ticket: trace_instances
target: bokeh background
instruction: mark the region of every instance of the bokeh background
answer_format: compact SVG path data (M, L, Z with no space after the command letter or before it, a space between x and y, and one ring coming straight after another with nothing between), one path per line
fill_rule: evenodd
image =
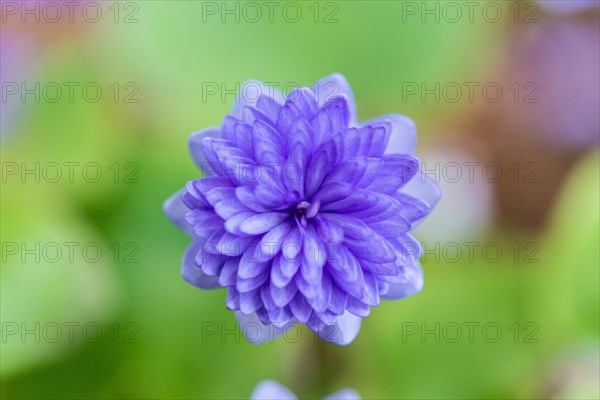
M2 2L1 51L2 104L1 265L1 398L223 398L246 399L260 379L276 379L303 397L318 398L344 387L353 387L366 399L599 398L600 217L599 204L599 18L597 1L493 2L468 2L338 1L276 2L271 16L265 2L133 1L77 2L70 15L64 2ZM425 248L425 290L412 298L382 304L365 320L357 340L345 348L318 342L309 331L257 346L247 343L237 329L233 314L225 309L225 291L200 291L180 278L180 258L189 240L161 212L162 202L187 181L200 176L187 152L187 136L194 130L219 124L233 103L235 87L251 77L290 89L293 84L306 86L333 72L342 72L353 86L361 121L394 111L414 118L419 134L417 154L445 191L441 204L416 233Z

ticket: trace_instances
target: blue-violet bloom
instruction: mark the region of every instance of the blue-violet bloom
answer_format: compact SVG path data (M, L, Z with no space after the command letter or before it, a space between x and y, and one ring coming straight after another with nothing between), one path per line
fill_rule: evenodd
M251 395L250 400L297 400L298 398L287 388L275 381L271 380L264 380L258 384ZM343 389L322 399L324 400L361 400L361 397L353 389Z
M220 128L209 128L192 134L189 143L192 157L206 175L190 182L165 202L164 210L173 221L194 239L182 258L182 274L185 280L200 288L228 288L226 307L235 311L245 336L253 343L269 340L297 322L303 323L325 340L341 345L349 344L358 334L361 321L381 299L400 299L420 291L424 285L420 262L421 246L410 234L411 229L429 213L440 197L439 186L419 169L419 160L414 156L416 133L414 123L408 117L392 114L358 124L353 96L348 83L341 74L332 74L309 87L295 88L287 96L258 82L245 83L231 115L226 116Z

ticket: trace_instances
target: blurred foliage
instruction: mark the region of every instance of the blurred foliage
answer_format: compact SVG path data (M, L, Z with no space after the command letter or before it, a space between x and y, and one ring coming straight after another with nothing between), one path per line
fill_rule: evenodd
M8 262L2 264L2 322L96 321L107 331L97 342L21 343L2 341L2 398L247 398L257 382L268 377L279 380L301 395L318 396L351 386L366 398L495 398L538 397L548 378L546 365L557 362L559 355L575 343L598 340L599 198L597 153L580 163L563 189L548 230L538 237L526 232L491 232L479 242L496 241L506 250L514 242L536 242L540 247L534 264L507 256L492 264L477 251L473 262L425 261L426 287L421 294L403 301L383 304L366 320L356 341L346 348L316 344L314 336L304 329L297 344L280 340L259 346L249 345L235 328L234 316L224 308L225 291L201 291L182 281L179 272L180 258L189 241L161 212L162 201L198 173L187 153L186 140L191 131L218 124L230 108L234 96L202 98L202 82L227 82L228 87L251 78L272 82L308 84L335 71L344 73L354 88L361 120L394 111L414 117L422 139L433 140L431 132L470 111L467 104L401 102L402 81L475 81L484 77L504 36L503 25L486 23L424 24L417 20L400 23L401 2L341 2L336 24L315 24L309 17L294 25L279 19L274 23L220 23L218 16L202 23L202 2L139 2L138 24L116 24L109 20L87 27L81 36L49 50L41 81L99 82L104 89L115 83L133 82L139 86L138 103L113 102L108 91L98 103L60 101L30 106L26 123L2 148L2 162L98 162L106 173L113 164L135 163L137 183L114 182L110 176L96 183L2 183L2 241L25 242L93 241L104 244L135 242L139 247L135 264L105 257L98 263L53 264ZM458 323L463 336L455 343L430 333L422 340L422 328L433 329ZM116 340L109 327L116 322L121 327L130 322L137 325L134 343ZM201 335L208 323L229 329L226 341ZM494 343L482 335L482 325L494 323L502 328L501 338ZM540 328L534 333L535 343L524 341L530 321ZM478 323L472 342L467 336L469 322ZM519 325L517 342L511 327ZM409 325L420 332L408 335Z

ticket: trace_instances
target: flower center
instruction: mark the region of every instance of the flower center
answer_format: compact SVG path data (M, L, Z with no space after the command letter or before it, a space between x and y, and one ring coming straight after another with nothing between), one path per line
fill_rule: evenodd
M320 206L320 202L321 201L317 200L311 203L307 201L303 201L297 204L295 211L296 220L303 226L306 227L308 224L308 219L312 218L316 215L319 210Z

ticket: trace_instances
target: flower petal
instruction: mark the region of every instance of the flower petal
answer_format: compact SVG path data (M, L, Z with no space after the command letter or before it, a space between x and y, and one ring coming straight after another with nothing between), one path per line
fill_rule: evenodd
M414 154L416 148L417 134L414 121L408 117L398 114L389 114L364 122L363 125L377 124L382 121L388 121L392 124L392 129L385 154Z
M284 287L282 288L272 284L269 285L273 302L279 307L284 307L289 304L289 303L297 293L297 288L294 282L292 281Z
M289 304L291 310L297 320L302 323L306 323L310 317L312 313L312 309L310 305L306 300L302 293L298 292L296 294Z
M350 114L348 100L345 95L340 95L328 100L314 117L311 121L311 125L313 132L313 144L318 144L329 140L336 134L344 131L349 126L350 118Z
M315 98L315 94L309 88L303 87L299 87L291 90L288 95L286 101L291 102L296 106L305 119L310 120L312 118L319 108Z
M332 290L332 282L330 276L325 270L322 275L322 279L320 283L320 288L318 291L317 296L309 298L307 300L315 312L322 313L326 311L329 306L331 300Z
M347 99L351 125L356 125L357 115L356 105L353 93L350 85L343 75L339 73L335 73L321 79L314 84L311 88L315 94L315 97L319 106L322 106L336 96L343 94Z
M361 398L359 394L355 391L351 389L343 389L330 395L324 398L323 400L361 400Z
M440 199L442 193L439 185L427 174L421 171L422 172L416 174L407 184L402 187L399 191L424 202L432 209Z
M282 92L274 87L265 85L263 82L256 80L247 80L241 86L233 107L233 114L238 117L242 117L243 108L248 106L255 107L260 99L260 110L268 116L270 110L264 108L267 99L272 100L276 104L282 105L284 101L284 97ZM260 97L266 97L262 99L262 101Z
M254 290L246 292L242 292L239 294L240 300L240 311L244 314L248 315L256 311L263 306L263 303L261 295L261 289L259 288L254 289Z
M255 159L264 165L269 165L266 163L274 163L277 165L281 166L283 162L284 148L284 140L279 133L269 124L263 121L257 120L253 126L253 146L255 154ZM275 157L265 157L266 154L271 154Z
M280 251L283 245L284 240L293 226L291 221L285 221L265 234L257 245L258 255L260 261L265 261L273 259Z
M356 337L360 329L362 318L356 316L348 312L346 312L337 318L335 324L323 326L323 329L318 332L319 336L325 341L333 343L342 346L349 345Z
M267 280L269 276L269 272L268 268L258 267L263 269L259 274L253 277L245 279L239 276L239 271L240 265L238 268L238 275L236 285L236 289L241 293L249 292L254 290L258 288Z
M385 299L392 300L399 299L413 295L421 291L423 287L423 271L420 264L417 260L412 267L405 267L405 273L408 278L405 284L394 284L390 283L389 287L385 293L380 293L380 297Z
M327 255L323 244L317 236L313 228L310 226L305 232L303 251L303 258L300 270L303 277L307 283L314 285L319 285L323 277L323 267L327 259Z
M208 168L207 159L206 159L202 143L203 138L215 138L217 139L221 137L221 132L219 128L215 127L211 127L192 133L188 140L188 144L192 158L198 167L199 168L204 171Z
M278 383L272 380L266 380L259 383L254 390L250 397L250 400L297 400L297 398L290 390ZM344 398L340 398L339 400L344 400Z
M251 245L246 251L239 262L238 277L242 279L246 280L257 277L262 273L268 270L271 265L271 262L262 262L258 261L257 247L255 245Z
M222 287L232 286L236 285L238 268L240 257L228 257L224 264L220 274L218 282ZM234 290L235 288L229 289Z
M273 325L267 325L263 324L255 313L249 315L245 315L241 312L236 312L235 314L243 334L249 342L255 344L267 342L271 342L276 338L284 333L285 330L290 328L294 323L289 324L284 327L277 327Z
M219 283L219 277L209 276L204 273L200 267L196 266L195 259L198 254L202 251L203 241L199 240L196 240L187 248L183 256L181 272L184 279L188 282L197 287L204 289L211 289L221 287Z
M268 213L264 213L256 214L244 219L239 225L239 229L242 233L250 235L256 235L267 232L283 222L283 221L289 217L288 213L278 212L270 212Z
M182 202L181 198L184 193L186 193L186 189L182 189L171 196L164 202L163 206L163 210L166 215L170 218L172 222L189 235L192 236L193 232L192 226L186 221L185 216L188 211L189 213L189 208Z

